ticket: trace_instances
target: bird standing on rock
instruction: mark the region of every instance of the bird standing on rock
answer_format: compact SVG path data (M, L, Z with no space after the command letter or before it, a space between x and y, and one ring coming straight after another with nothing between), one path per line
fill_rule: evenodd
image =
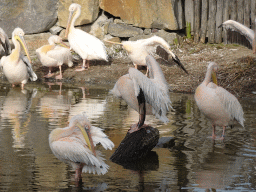
M14 48L9 56L3 56L1 59L1 65L3 68L3 72L6 77L13 87L17 84L21 84L21 89L24 89L24 86L27 82L30 77L30 80L35 81L37 80L37 76L34 72L31 65L31 61L26 44L24 38L25 33L24 32L21 28L15 28L12 34L12 40L15 48ZM26 58L21 52L20 44L23 48L27 56Z
M218 139L224 140L225 128L230 125L232 126L236 120L238 122L243 126L244 126L243 110L241 105L236 97L223 88L217 85L216 75L215 73L218 67L216 63L210 62L207 69L206 75L204 80L197 88L195 94L195 100L201 112L211 121L213 129L212 136L210 136L214 139L216 138L215 131L215 126L219 126L223 127L222 137ZM210 82L211 78L211 74L214 83Z
M79 29L76 29L74 26L76 19L80 16L81 12L81 6L78 4L74 3L70 5L69 10L70 14L69 15L65 36L68 40L71 48L83 59L83 64L81 69L77 69L77 71L81 71L85 70L89 68L89 64L88 61L91 60L103 60L108 61L108 58L104 43L100 40L92 35L89 34Z
M62 66L64 63L71 67L73 66L72 57L72 55L69 48L62 42L62 38L56 35L54 35L48 38L49 45L45 45L41 47L36 50L36 53L43 66L49 67L49 71L47 75L43 76L47 78L48 78L53 76L52 72L51 74L52 67L56 67L59 66L60 74L61 75L56 76L56 79L62 79ZM59 45L64 44L61 46Z

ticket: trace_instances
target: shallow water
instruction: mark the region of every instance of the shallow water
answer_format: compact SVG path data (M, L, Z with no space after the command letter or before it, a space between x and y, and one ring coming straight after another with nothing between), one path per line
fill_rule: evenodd
M91 86L85 88L84 93L80 87L74 87L63 84L60 90L60 85L52 85L50 89L48 85L32 84L23 92L18 88L9 88L8 85L0 84L0 113L1 117L0 138L0 191L148 191L206 191L207 188L211 191L226 191L231 190L252 191L256 190L256 130L256 115L255 111L256 99L240 99L245 113L245 128L236 125L233 129L227 128L225 141L213 141L206 137L211 135L212 130L209 121L201 114L196 105L193 96L189 94L180 94L170 93L174 110L167 115L170 120L169 124L163 124L152 116L147 116L146 123L159 129L161 137L175 136L175 145L164 148L155 148L148 157L135 165L122 166L114 163L109 160L114 151L104 151L106 162L110 167L108 173L102 176L83 173L82 184L77 187L74 180L74 172L71 167L55 158L49 147L48 136L52 129L66 126L69 118L85 110L92 125L103 128L105 132L114 143L116 148L124 137L131 124L138 120L138 114L128 107L124 101L112 97L108 93L110 87L101 87ZM221 128L216 134L221 135Z

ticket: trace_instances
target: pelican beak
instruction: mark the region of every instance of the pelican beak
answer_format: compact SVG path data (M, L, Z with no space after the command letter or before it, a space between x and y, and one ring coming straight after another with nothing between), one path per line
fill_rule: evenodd
M27 56L30 63L32 63L31 60L28 50L25 40L24 40L23 36L16 36L16 38L21 44Z
M96 152L95 151L93 142L91 136L90 131L89 129L87 133L86 129L82 126L80 125L82 124L77 123L76 126L80 129L87 144L89 149L92 151L95 156L96 156Z
M181 69L185 71L185 73L189 74L183 65L180 61L178 57L174 54L171 52L171 51L170 49L171 55L174 61Z
M213 71L212 73L212 77L213 83L215 83L217 86L217 81L216 72Z
M114 42L106 40L104 40L105 42L113 44L124 45L122 43Z
M71 23L73 17L74 11L70 11L69 17L68 20L65 34L65 38L68 38L69 31Z
M66 48L70 49L70 47L66 44L63 42L59 43L56 43L59 45Z

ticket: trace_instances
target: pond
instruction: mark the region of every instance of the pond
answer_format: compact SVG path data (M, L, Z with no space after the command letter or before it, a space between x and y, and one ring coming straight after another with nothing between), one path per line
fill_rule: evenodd
M172 146L154 148L148 157L135 165L123 166L114 163L108 160L126 134L131 124L138 120L138 114L126 105L125 101L116 98L108 94L112 86L95 86L60 84L49 84L29 83L23 91L19 88L10 88L10 84L0 84L0 113L1 117L0 138L0 191L138 191L156 192L169 191L227 191L231 190L256 191L256 115L255 111L256 99L239 99L245 113L245 129L238 125L233 128L227 128L225 141L214 141L208 138L212 132L211 124L200 112L194 101L194 96L190 94L170 93L172 104L174 110L167 115L170 120L169 124L164 124L152 116L146 116L146 123L159 129L161 137L174 137L175 139ZM52 153L49 147L48 138L49 134L53 129L66 126L70 118L82 111L86 112L91 123L95 126L102 128L115 145L114 150L102 151L106 158L106 162L110 167L108 172L102 176L83 173L81 186L75 186L74 172L70 166L58 160ZM217 134L221 135L222 129L218 127Z

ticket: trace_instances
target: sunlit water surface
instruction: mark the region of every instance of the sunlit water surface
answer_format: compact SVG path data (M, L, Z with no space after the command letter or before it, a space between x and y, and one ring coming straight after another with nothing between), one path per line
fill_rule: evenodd
M79 187L75 185L74 172L71 167L55 158L49 147L48 140L49 133L56 128L66 126L70 118L85 110L91 123L95 126L101 127L114 143L116 148L124 137L131 124L138 120L138 114L128 107L125 102L108 94L110 87L84 87L84 93L83 88L65 85L52 85L50 89L47 85L40 85L34 84L23 91L19 88L10 88L5 85L0 85L0 113L1 117L0 138L0 191L148 191L227 191L231 190L252 191L256 190L256 173L255 169L256 163L256 115L255 111L256 99L240 99L245 115L245 128L238 126L232 129L227 128L225 142L213 141L206 137L212 134L211 125L198 109L195 103L193 95L170 93L174 110L167 115L170 120L169 124L163 124L152 116L147 116L146 123L159 129L161 137L175 137L175 144L166 148L155 148L145 160L134 165L122 166L114 163L109 160L114 151L104 151L106 162L110 167L108 173L102 176L83 173L82 183ZM221 134L221 127L216 134Z

